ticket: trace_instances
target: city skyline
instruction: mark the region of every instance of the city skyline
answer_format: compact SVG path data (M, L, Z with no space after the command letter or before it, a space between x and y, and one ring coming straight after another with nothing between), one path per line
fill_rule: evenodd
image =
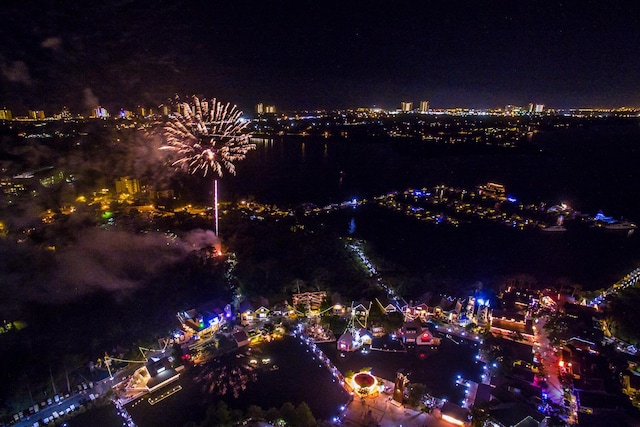
M540 102L556 108L640 106L640 84L635 77L640 71L640 61L634 51L640 41L639 6L629 1L613 4L545 2L527 5L510 2L476 3L451 5L441 2L419 5L406 3L373 7L365 3L311 5L285 2L274 5L249 2L226 4L195 3L187 5L124 1L100 5L18 4L7 6L0 37L4 42L0 47L0 106L15 110L58 110L65 105L72 111L90 110L99 104L111 111L122 106L151 105L178 95L211 94L237 104L245 112L253 111L256 104L274 105L281 111L371 106L394 107L405 99L417 103L427 99L434 108L462 107L491 108Z

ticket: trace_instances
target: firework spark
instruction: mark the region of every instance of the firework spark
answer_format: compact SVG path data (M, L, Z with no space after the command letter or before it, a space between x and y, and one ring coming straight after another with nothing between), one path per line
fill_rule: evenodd
M206 177L210 172L221 178L225 169L230 173L235 175L235 167L234 162L244 159L248 151L255 148L254 144L249 143L249 135L243 132L248 122L241 120L242 112L234 105L220 103L214 98L210 102L193 97L194 104L183 103L179 104L179 111L173 115L172 119L165 124L164 129L167 145L162 148L176 153L180 157L171 164L185 170L192 174L201 173Z

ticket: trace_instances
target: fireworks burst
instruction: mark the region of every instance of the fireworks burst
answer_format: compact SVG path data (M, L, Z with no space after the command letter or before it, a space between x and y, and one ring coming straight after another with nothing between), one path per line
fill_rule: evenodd
M183 103L179 104L179 111L173 115L173 119L166 123L163 129L168 144L161 148L175 152L180 157L171 164L185 170L192 174L201 173L206 177L210 172L221 178L225 169L230 173L235 175L235 167L234 162L244 159L248 151L255 148L254 144L249 143L249 135L243 132L248 123L241 119L242 112L234 105L220 103L214 98L210 102L193 97L194 105Z

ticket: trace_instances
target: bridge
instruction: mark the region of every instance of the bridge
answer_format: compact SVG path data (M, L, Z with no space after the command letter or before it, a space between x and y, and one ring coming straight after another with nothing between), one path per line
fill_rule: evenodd
M601 304L608 296L613 295L629 287L634 286L640 281L640 268L636 268L636 269L624 276L622 279L615 283L592 300L590 302L588 305L592 306Z

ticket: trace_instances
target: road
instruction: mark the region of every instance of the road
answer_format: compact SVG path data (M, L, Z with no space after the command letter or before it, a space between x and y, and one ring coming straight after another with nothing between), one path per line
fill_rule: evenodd
M546 322L546 317L540 317L535 325L535 332L536 350L542 357L541 362L543 366L546 377L547 386L546 390L548 399L560 408L565 408L565 396L562 384L559 377L558 363L559 359L548 339L544 326ZM574 420L577 420L577 415L573 407L568 421L564 415L561 417L572 424Z
M76 411L78 409L82 401L90 400L92 394L96 397L103 395L116 384L133 371L129 367L114 373L113 379L108 377L93 384L93 388L89 388L73 394L66 398L62 399L57 403L53 403L41 409L28 417L26 417L12 425L14 427L32 427L39 421L52 416L54 412L61 413L65 413L67 409L73 405Z

